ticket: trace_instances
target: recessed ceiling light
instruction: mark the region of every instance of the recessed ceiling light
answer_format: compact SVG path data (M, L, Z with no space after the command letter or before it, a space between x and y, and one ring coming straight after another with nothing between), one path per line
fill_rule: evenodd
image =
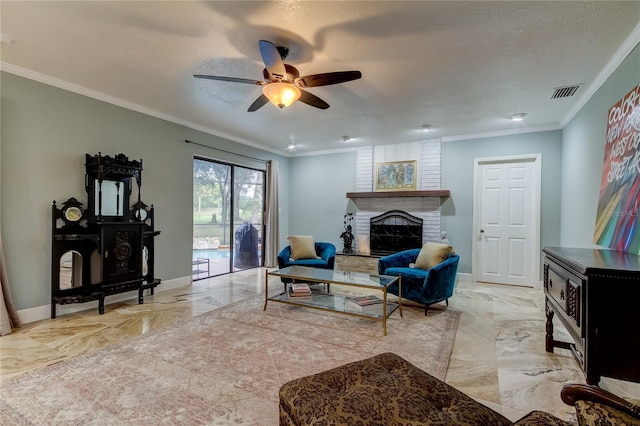
M421 128L422 131L425 132L429 132L431 129L431 125L422 125Z
M523 121L527 115L527 113L515 113L517 114L513 114L511 118L514 121Z
M287 145L286 149L289 150L294 150L296 148L296 144L292 143L291 143Z

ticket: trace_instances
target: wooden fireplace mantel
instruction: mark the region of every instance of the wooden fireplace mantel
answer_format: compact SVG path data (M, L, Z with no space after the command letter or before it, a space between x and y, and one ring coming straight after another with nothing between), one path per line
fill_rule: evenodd
M450 190L427 190L425 191L396 191L374 192L350 192L346 193L346 197L351 199L362 198L380 198L403 197L450 197Z

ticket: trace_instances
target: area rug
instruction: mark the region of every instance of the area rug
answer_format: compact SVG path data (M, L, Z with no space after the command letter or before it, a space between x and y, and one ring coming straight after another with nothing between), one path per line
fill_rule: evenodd
M445 377L459 319L461 313L447 308L430 308L427 318L422 308L405 307L403 319L396 311L388 320L388 336L383 336L381 323L272 302L263 310L264 298L254 297L193 318L168 329L130 339L119 344L6 381L1 385L0 425L278 425L278 390L285 382L384 352L393 352L440 379Z

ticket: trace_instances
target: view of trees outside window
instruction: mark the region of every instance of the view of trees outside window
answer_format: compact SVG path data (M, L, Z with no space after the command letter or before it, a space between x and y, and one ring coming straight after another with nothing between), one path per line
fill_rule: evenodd
M264 200L264 171L252 169L200 159L194 159L193 168L193 261L194 279L200 279L250 267L261 266L261 244L263 228L262 219Z

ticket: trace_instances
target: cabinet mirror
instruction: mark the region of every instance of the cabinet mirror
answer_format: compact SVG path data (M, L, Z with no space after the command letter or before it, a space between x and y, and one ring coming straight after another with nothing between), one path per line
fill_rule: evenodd
M62 290L82 286L82 257L78 251L70 250L63 254L60 258L59 288Z
M139 203L142 166L142 161L130 160L123 154L119 154L114 157L99 155L93 156L86 154L86 177L85 186L89 197L88 222L128 222L131 218L130 204L134 183L138 201Z
M103 180L101 183L98 179L94 179L94 203L95 209L93 214L97 217L124 217L125 199L125 193L129 186L130 186L128 180L122 181L117 181Z

